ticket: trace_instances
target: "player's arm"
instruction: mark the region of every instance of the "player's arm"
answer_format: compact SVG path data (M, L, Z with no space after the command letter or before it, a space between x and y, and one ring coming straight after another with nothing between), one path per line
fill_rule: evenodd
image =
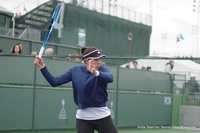
M40 68L41 72L45 78L49 83L52 87L60 86L61 85L69 82L70 81L71 81L70 71L68 71L65 73L57 77L53 76L48 70L46 66L45 67L41 69Z
M99 70L99 78L105 82L110 83L114 82L113 81L113 77L108 68L107 68L103 66L103 68L102 66Z
M40 68L41 73L42 73L45 78L49 83L52 87L60 86L61 85L65 83L69 83L67 82L71 81L70 70L63 74L57 77L54 77L48 70L44 63L43 59L37 56L36 57L34 61L34 64L39 68Z

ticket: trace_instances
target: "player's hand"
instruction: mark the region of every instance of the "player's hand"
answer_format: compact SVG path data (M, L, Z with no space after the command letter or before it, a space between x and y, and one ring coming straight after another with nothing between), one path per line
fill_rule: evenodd
M37 54L34 60L34 64L39 68L43 68L45 65L42 58L38 57L38 56Z
M96 70L97 71L96 67L94 63L94 59L90 58L92 59L88 59L88 72L89 70L92 74L96 75L97 74Z

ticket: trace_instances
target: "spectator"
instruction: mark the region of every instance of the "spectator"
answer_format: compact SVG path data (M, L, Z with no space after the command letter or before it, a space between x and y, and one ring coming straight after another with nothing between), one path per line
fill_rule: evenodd
M136 61L132 61L133 67L133 69L138 69L138 62Z
M147 67L143 66L142 65L141 70L146 70L146 68Z
M197 81L196 80L196 76L193 74L191 74L190 79L186 84L185 86L188 93L188 104L193 105L191 104L196 104L197 98L196 100L195 93L200 92L200 87Z
M18 43L21 51L21 55L23 50L23 45L20 43Z
M45 55L53 55L53 49L51 48L47 48L45 51Z
M193 73L192 75L191 73L190 80L188 81L189 89L188 91L192 93L197 92L199 92L200 91L200 87L197 81L196 82L196 77Z
M77 54L73 54L69 56L72 56L67 59L71 60L69 61L80 62L82 61L81 56L82 55Z
M175 61L171 60L167 63L166 63L165 67L164 72L171 74L172 74L172 71L174 67L174 62Z
M63 74L59 76L53 76L48 70L44 63L42 58L36 56L34 63L40 70L43 75L50 85L55 87L60 85L65 84L71 81L73 85L73 91L74 101L77 106L76 117L76 128L78 133L93 133L95 129L100 133L118 133L118 132L113 123L111 117L111 113L110 109L106 105L107 100L108 102L107 85L113 81L113 77L107 67L101 64L101 59L107 55L102 54L98 49L93 47L90 47L85 50L83 54L83 59L85 64L78 65L71 68Z
M31 55L37 55L37 51L33 51L32 50Z
M126 68L130 68L130 64L129 63L124 67Z
M4 52L2 51L4 50L0 49L0 53Z
M21 43L17 43L17 45L16 43L10 51L10 53L15 54L22 54L22 50L21 47L22 49L22 44Z
M151 67L149 66L147 66L146 70L149 71L151 71Z

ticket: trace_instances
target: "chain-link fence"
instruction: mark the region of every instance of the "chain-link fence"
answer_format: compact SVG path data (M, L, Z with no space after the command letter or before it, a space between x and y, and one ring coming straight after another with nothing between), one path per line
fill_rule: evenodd
M73 3L76 4L78 6L79 6L90 9L90 10L94 10L101 13L109 15L114 16L128 20L138 23L142 23L142 24L151 26L152 24L152 17L151 15L136 11L136 10L126 8L126 7L121 6L121 3L118 1L112 0L108 1L102 0L82 0L78 3Z
M182 126L199 128L200 123L198 121L200 117L199 110L200 97L199 90L200 71L199 59L168 58L122 57L108 57L102 60L103 65L107 65L112 74L115 81L108 86L108 92L109 98L107 104L112 113L111 116L116 126L120 132L131 131L137 128L149 128L178 127ZM0 132L17 132L26 130L31 132L42 131L64 130L66 132L74 132L75 126L75 121L76 107L73 101L73 93L72 84L70 83L54 88L49 85L40 72L40 70L33 65L34 56L6 55L0 55L0 61L1 67L0 72L2 76L0 78ZM60 56L43 56L45 63L51 73L56 76L62 74L75 65L84 65L78 57ZM174 66L171 72L164 72L166 65L170 60L174 60ZM134 68L133 61L138 63L136 68Z

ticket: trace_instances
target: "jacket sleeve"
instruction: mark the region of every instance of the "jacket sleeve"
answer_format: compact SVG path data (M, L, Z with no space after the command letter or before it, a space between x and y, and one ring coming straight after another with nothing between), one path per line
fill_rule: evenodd
M107 68L103 66L103 68L102 66L99 70L99 78L104 82L108 83L112 83L113 81L113 77L108 68Z
M53 76L48 70L46 66L44 68L40 69L40 70L44 77L52 87L60 86L61 85L67 83L71 81L71 72L70 70L72 69L69 70L65 73L57 77Z

